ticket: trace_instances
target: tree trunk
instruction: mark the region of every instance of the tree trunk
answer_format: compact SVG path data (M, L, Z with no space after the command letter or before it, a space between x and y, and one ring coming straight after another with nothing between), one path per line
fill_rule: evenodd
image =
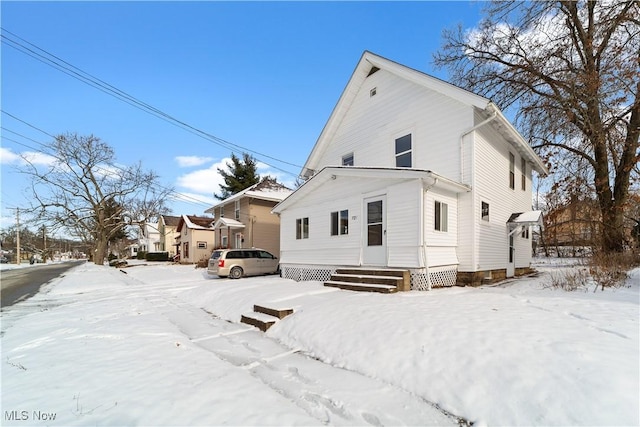
M106 239L98 238L95 244L94 257L94 263L97 265L104 265L104 260L106 256L107 247L108 243Z

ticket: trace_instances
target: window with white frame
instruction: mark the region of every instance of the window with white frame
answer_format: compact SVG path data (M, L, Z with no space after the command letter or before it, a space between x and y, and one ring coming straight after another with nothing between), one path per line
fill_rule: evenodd
M529 227L527 226L523 226L521 236L524 239L529 239Z
M309 237L309 217L304 217L306 218L302 218L296 219L296 239L308 239Z
M340 210L342 211L331 212L331 236L344 235L348 234L349 217L348 210Z
M354 166L354 155L353 153L349 153L349 154L343 156L342 159L342 165L345 166Z
M439 201L435 201L435 207L434 218L435 216L434 226L435 230L443 232L448 232L448 205L445 203Z
M240 200L236 200L235 203L235 220L239 221L240 219Z
M509 153L509 186L511 189L515 189L515 156L511 153Z
M408 168L412 168L412 138L411 133L395 140L395 149L396 167Z
M521 188L523 191L526 190L526 174L527 164L526 159L522 158L521 159Z
M481 219L488 222L489 220L489 203L482 201L481 204Z
M207 242L205 241L198 241L197 244L197 248L200 249L206 249L207 247Z

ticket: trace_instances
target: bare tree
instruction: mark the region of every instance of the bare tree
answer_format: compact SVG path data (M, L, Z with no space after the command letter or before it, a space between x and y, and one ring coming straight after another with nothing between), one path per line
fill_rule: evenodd
M636 1L497 1L488 3L485 9L485 20L474 31L465 31L462 27L444 32L442 50L435 55L436 65L450 69L454 82L490 98L503 108L517 108L516 124L542 156L554 163L559 160L567 161L566 156L589 168L579 176L588 176L598 201L603 227L601 247L609 251L622 251L624 238L624 208L629 196L630 185L638 176L640 121L640 3ZM581 181L574 181L575 186L581 186Z
M172 190L159 185L157 175L153 172L143 170L140 164L127 167L117 166L113 148L95 136L80 136L76 134L65 134L57 137L52 143L53 160L45 169L25 158L26 165L21 171L30 176L35 203L32 209L38 213L38 222L46 223L49 229L63 229L72 236L79 238L93 247L93 259L96 264L103 264L109 242L118 236L122 236L126 227L140 223L165 211L164 200Z

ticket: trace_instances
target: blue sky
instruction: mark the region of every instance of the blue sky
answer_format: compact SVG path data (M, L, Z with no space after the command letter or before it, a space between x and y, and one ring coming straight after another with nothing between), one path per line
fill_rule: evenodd
M198 129L239 146L238 153L248 149L261 163L260 173L276 176L281 182L292 185L364 50L447 80L446 72L433 69L431 56L440 47L442 30L461 24L469 29L477 24L482 2L43 2L1 2L3 36L6 30L130 95ZM51 138L33 127L54 135L69 132L96 135L114 147L119 164L128 165L141 161L144 167L160 174L162 183L192 197L187 201L170 201L173 214L201 214L214 203L213 193L220 193L218 169L232 153L228 147L223 147L131 106L17 50L3 41L1 48L2 130L1 157L1 227L5 227L15 222L15 208L29 205L24 190L29 182L15 171L19 154L41 149Z

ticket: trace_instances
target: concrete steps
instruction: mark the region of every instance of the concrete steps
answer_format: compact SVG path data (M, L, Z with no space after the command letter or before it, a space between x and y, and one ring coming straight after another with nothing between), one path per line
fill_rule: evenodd
M250 313L246 313L241 316L241 323L249 324L256 327L262 331L265 332L278 321L293 313L293 309L289 308L273 308L260 305L254 305L254 311Z
M410 272L406 270L374 269L338 269L324 285L330 287L334 287L346 290L383 293L394 293L400 291L406 291L410 290Z

